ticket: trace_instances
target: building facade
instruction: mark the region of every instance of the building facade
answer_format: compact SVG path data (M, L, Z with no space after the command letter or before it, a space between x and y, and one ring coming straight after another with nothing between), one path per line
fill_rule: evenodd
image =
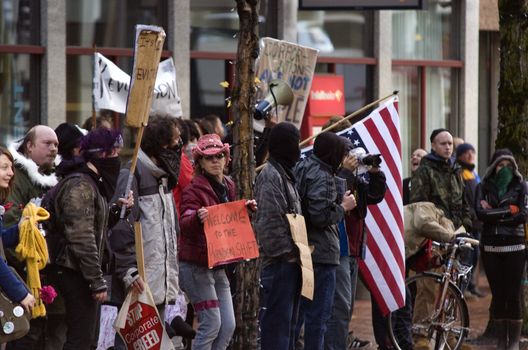
M0 0L0 144L21 137L29 127L40 123L55 126L65 121L81 124L92 115L92 57L95 50L110 58L125 72L132 72L134 25L138 23L160 25L167 33L163 57L173 56L176 65L178 86L185 117L198 117L211 113L219 114L227 121L230 112L225 105L230 92L218 84L223 80L233 82L237 43L238 19L235 0L140 0L136 1L116 0ZM479 94L490 93L479 85L479 56L482 61L485 54L479 47L479 0L425 0L424 10L300 10L297 0L261 0L260 19L260 34L302 44L319 50L316 72L344 75L345 81L346 112L350 113L366 104L395 90L399 90L404 166L404 174L408 174L408 156L415 147L429 148L428 135L433 128L445 127L477 146L481 133L490 141L493 104L479 103ZM122 125L123 115L114 115L116 125ZM490 39L480 31L481 42ZM489 118L483 122L479 116L484 114Z

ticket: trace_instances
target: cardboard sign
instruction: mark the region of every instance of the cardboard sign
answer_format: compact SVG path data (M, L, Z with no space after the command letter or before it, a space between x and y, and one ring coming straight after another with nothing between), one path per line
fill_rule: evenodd
M209 214L204 224L204 229L206 237L208 253L208 264L209 268L237 261L256 258L259 256L258 247L245 204L245 199L213 206L207 207Z
M126 117L126 121L129 126L138 128L146 124L149 115L157 72L163 46L166 35L162 28L156 26L136 25L136 31L134 57L134 64L127 104Z
M256 75L261 82L259 90L257 94L257 100L263 99L268 93L268 85L271 80L278 79L285 81L292 89L294 96L293 102L288 106L278 106L279 113L278 118L278 122L287 121L292 123L299 129L300 129L304 112L311 88L317 57L318 50L288 42L270 38L262 38L261 43L261 52L259 58Z
M94 53L94 60L95 62L94 67L93 90L94 106L96 110L106 109L125 114L130 81L130 76L111 61L100 53ZM150 114L157 114L168 115L174 117L181 117L182 113L181 100L179 96L177 84L176 71L173 59L169 58L159 63L152 99Z
M164 322L160 317L148 285L145 282L145 290L139 295L133 287L129 292L114 323L114 327L125 343L128 350L174 350L174 347L164 328Z
M289 221L292 237L300 252L300 257L302 276L302 280L301 295L313 301L314 287L314 274L311 254L311 250L308 244L307 233L304 217L299 214L286 214L287 220Z

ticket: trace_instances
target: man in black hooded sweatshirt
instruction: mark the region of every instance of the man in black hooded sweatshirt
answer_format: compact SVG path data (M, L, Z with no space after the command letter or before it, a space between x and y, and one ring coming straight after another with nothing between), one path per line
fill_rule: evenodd
M339 264L340 258L338 223L343 219L346 212L355 208L356 204L355 198L346 189L346 181L335 176L340 166L349 167L353 157L345 157L347 153L345 142L343 138L331 132L324 132L315 138L313 154L296 166L294 172L301 201L302 212L305 218L308 234L309 245L314 247L312 254L314 273L314 295L312 301L302 298L299 315L297 334L301 333L299 328L304 320L304 340L305 350L322 350L328 321L331 316L336 280L336 269Z
M290 350L293 345L300 297L301 277L299 254L293 240L286 214L301 213L300 199L295 184L293 169L299 158L300 154L299 144L300 134L296 127L292 123L282 122L273 127L270 131L268 142L269 158L267 163L256 179L255 198L259 204L259 209L254 215L253 225L259 244L260 256L262 260L259 321L261 333L261 350Z

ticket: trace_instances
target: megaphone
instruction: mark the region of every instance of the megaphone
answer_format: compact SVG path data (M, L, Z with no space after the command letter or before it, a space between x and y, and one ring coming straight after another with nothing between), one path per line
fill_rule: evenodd
M288 105L292 102L294 97L293 92L289 85L285 82L279 79L275 79L269 82L269 91L267 96L256 105L255 110L254 118L258 120L264 119L268 119L272 108L278 105Z

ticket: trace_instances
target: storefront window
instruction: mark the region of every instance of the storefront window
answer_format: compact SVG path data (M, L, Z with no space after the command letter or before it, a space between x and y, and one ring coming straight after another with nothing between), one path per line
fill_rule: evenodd
M38 91L38 84L34 84L38 79L38 57L25 54L2 54L0 57L0 144L6 145L10 141L23 137L26 131L33 125L38 124L39 118L39 113L29 111L37 111Z
M455 136L456 134L456 126L453 118L457 115L457 107L456 100L453 95L455 94L454 88L457 86L456 81L456 74L452 74L452 69L448 68L426 67L426 74L426 135L429 135L431 131L437 128L449 128Z
M0 45L13 45L17 44L26 45L38 45L40 41L39 18L40 14L39 7L39 1L27 0L0 0Z
M236 52L238 41L237 33L239 29L239 20L235 2L223 0L215 1L196 0L191 2L191 50L200 51L229 52Z
M420 147L420 131L421 127L420 118L420 81L418 71L419 67L394 67L392 76L393 86L396 90L399 90L399 105L398 103L400 119L403 166L403 173L404 177L410 176L410 163L409 159L413 150Z
M319 55L326 56L349 57L371 57L373 53L372 45L373 41L373 13L353 11L299 11L297 28L298 36L298 43L302 45L314 48L319 50Z
M455 59L459 58L459 39L460 35L459 28L460 1L437 1L430 0L426 10L418 11L394 11L392 16L393 56L394 59L413 59L432 60Z
M140 23L160 26L167 30L168 24L167 0L134 1L118 0L113 1L95 0L66 0L67 31L67 45L72 46L92 47L94 44L98 47L125 47L132 48L135 34L135 25Z
M348 114L352 113L370 102L372 99L371 93L372 89L371 83L373 79L372 76L372 68L365 65L339 64L336 67L336 74L344 76L345 89L345 113Z

